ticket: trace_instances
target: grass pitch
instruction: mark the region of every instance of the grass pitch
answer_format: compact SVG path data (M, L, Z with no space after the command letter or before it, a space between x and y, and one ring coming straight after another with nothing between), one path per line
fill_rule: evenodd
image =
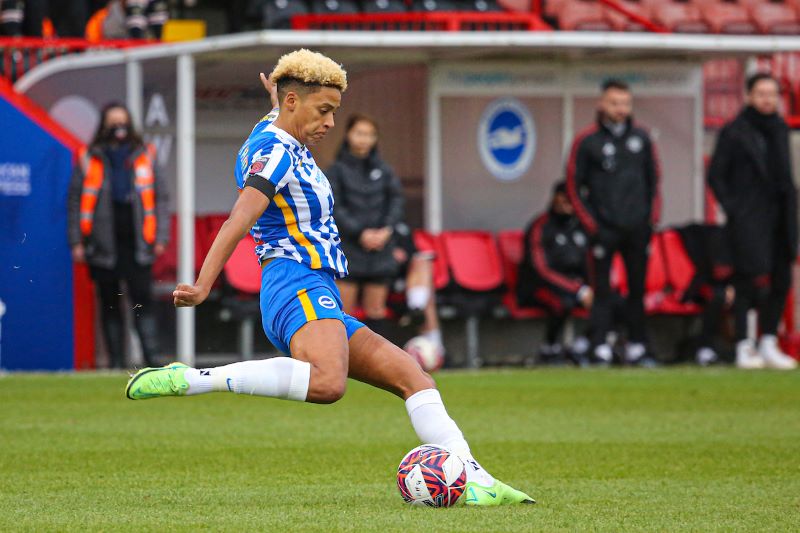
M387 531L796 531L800 529L800 373L748 372L691 369L574 371L565 369L440 374L437 378L450 413L459 422L480 462L499 478L534 495L538 505L483 509L417 509L404 505L395 486L395 467L406 452L418 444L401 401L388 394L351 381L345 400L328 407L222 394L132 402L124 398L125 375L10 375L0 379L0 531Z

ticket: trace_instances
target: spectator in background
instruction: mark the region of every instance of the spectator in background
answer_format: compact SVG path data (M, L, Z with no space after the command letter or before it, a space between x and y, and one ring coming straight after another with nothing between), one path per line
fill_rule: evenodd
M394 226L403 219L404 205L402 186L392 170L382 159L377 151L378 131L376 122L362 113L351 116L346 126L345 139L335 162L327 172L336 203L334 210L342 241L342 247L348 259L350 276L338 282L345 313L352 314L361 293L361 301L368 327L379 333L385 332L386 304L390 284L397 273L397 267L390 244Z
M23 28L25 4L24 0L0 0L0 36L21 36L23 33Z
M588 238L584 231L566 192L566 183L560 182L555 185L550 206L547 212L536 217L526 229L524 254L519 269L519 280L517 288L517 298L521 306L543 306L550 314L547 321L545 343L540 348L540 358L547 363L559 361L564 355L568 355L579 364L584 362L589 343L585 337L579 337L566 354L560 340L563 328L572 311L579 307L591 310L594 295L593 290L588 284L587 268Z
M732 282L732 267L727 235L723 227L718 226L699 224L691 224L677 229L696 273L682 296L682 303L694 302L701 305L703 309L701 333L697 340L695 355L695 362L701 366L708 366L720 362L718 341L724 313L733 303L735 292Z
M644 293L648 246L653 226L659 218L659 200L658 191L659 169L655 148L647 132L632 122L632 94L627 84L618 80L608 80L603 85L596 123L575 138L567 165L567 191L584 228L591 237L592 252L589 256L595 298L590 317L594 359L602 365L613 361L613 351L606 338L613 320L613 298L609 277L613 255L619 251L624 261L629 290L625 313L628 336L623 356L626 363L652 367L654 361L648 353L645 324Z
M739 115L720 131L708 173L708 181L726 214L734 266L736 362L740 368L761 368L794 369L798 364L781 351L777 342L777 329L791 283L791 268L797 254L797 205L796 190L793 182L788 127L778 112L779 85L769 74L757 74L747 79L746 105ZM757 309L761 335L757 348L747 334L747 314L753 308Z
M166 183L156 171L152 149L144 143L132 125L129 112L122 104L113 103L103 108L100 124L91 145L75 167L69 193L68 208L69 238L74 261L87 262L99 296L101 307L101 322L112 368L122 368L124 361L124 330L120 296L126 294L134 313L135 323L147 366L156 366L158 332L151 299L151 266L157 256L163 253L169 236L169 209ZM120 281L125 281L126 289L121 290Z

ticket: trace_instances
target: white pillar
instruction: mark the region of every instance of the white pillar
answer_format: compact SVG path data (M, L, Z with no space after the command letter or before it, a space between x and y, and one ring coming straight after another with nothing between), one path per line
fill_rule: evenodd
M142 67L140 62L132 60L126 63L126 104L131 115L132 122L136 130L141 132L143 125L143 86Z
M195 280L194 259L195 226L194 221L195 207L195 81L193 56L184 54L177 57L177 203L179 231L177 277L179 283L193 284ZM177 313L177 359L194 367L195 355L195 319L194 308L178 308Z
M428 83L427 122L427 137L426 148L427 170L425 178L425 226L428 231L435 233L441 232L443 228L443 214L441 150L441 123L440 96L438 92L438 69L434 66L429 69Z

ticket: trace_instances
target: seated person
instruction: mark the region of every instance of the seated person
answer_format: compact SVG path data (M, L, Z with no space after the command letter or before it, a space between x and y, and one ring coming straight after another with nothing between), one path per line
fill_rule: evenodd
M445 351L442 338L436 306L435 291L433 283L433 267L434 253L430 251L423 251L416 248L411 229L404 223L395 224L392 245L392 251L399 268L398 274L393 288L396 292L405 293L405 305L406 309L402 310L400 322L401 326L411 326L415 328L420 336L424 337L436 345L443 356Z
M555 185L549 210L532 221L525 233L525 246L523 259L520 265L517 297L520 305L544 307L550 314L547 323L545 344L541 346L540 354L546 363L560 359L564 351L560 339L564 325L574 309L578 307L590 309L593 301L593 291L587 281L587 258L589 242L566 192L564 181ZM574 343L569 355L579 362L584 360L588 343L585 337L581 337Z
M719 362L719 347L717 342L721 327L724 312L731 307L735 294L732 282L733 271L731 255L724 226L691 224L678 229L685 248L695 267L695 276L683 296L683 301L697 303L704 306L702 321L702 331L696 342L695 361L702 366L707 366Z

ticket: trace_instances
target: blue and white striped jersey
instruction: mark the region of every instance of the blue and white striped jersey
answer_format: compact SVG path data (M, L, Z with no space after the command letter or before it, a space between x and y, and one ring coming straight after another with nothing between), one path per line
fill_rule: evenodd
M322 269L331 272L337 279L347 276L347 261L341 248L338 229L333 218L334 201L330 185L324 173L318 168L310 151L286 132L271 123L277 115L273 111L258 123L239 151L235 171L237 186L241 191L249 177L261 178L269 182L268 188L274 187L274 195L268 207L250 230L256 242L255 251L259 261L277 257L286 257L307 265L312 269Z

